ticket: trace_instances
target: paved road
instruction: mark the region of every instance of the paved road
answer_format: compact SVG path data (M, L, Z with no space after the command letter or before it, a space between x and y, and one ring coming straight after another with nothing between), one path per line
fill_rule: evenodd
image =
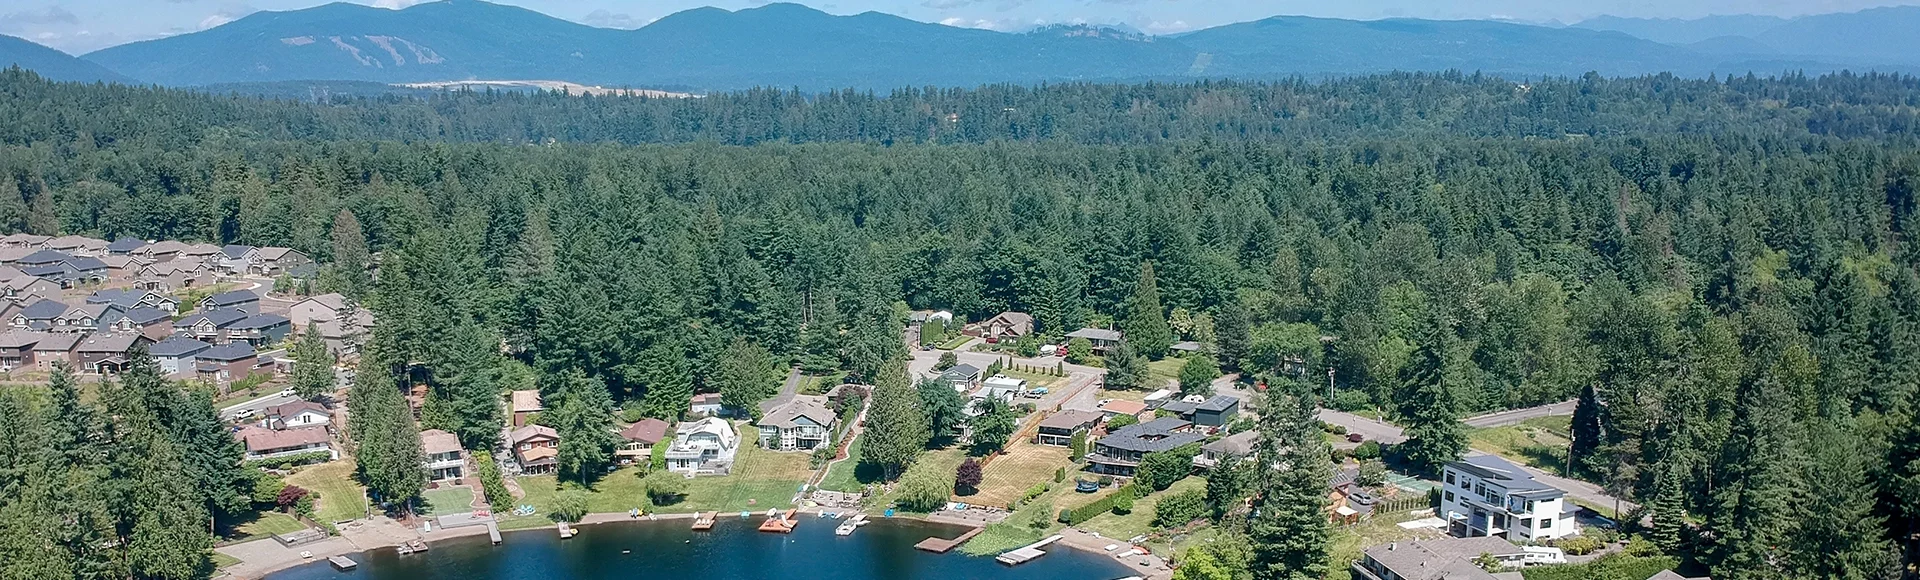
M1537 418L1555 416L1569 416L1573 414L1578 401L1571 400L1558 403L1490 413L1462 420L1469 426L1477 428L1490 428L1517 424L1524 421Z
M276 393L224 408L220 412L220 416L229 420L248 415L254 412L263 412L266 408L289 403L300 400L299 397L288 394L284 395Z
M1082 388L1100 380L1105 375L1105 369L1064 363L1064 358L1057 356L1028 358L1014 357L1013 364L1046 368L1062 365L1068 374L1068 381L1065 387L1051 390L1046 396L1038 400L1026 399L1021 400L1034 403L1038 408L1047 409L1057 404L1061 409L1076 409L1091 410L1098 405L1098 388ZM909 366L910 376L916 379L937 377L940 373L934 370L943 351L912 348ZM984 369L997 360L1004 361L1007 355L996 353L972 352L966 350L976 343L977 339L952 351L960 363L968 364Z
M1345 427L1349 433L1358 433L1368 440L1377 441L1384 444L1396 444L1406 441L1403 429L1385 422L1345 412L1323 408L1318 411L1318 419L1326 423Z

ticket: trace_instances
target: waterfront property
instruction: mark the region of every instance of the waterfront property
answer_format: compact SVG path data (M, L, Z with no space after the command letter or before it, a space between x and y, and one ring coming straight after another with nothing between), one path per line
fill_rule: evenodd
M1389 543L1368 548L1361 559L1354 562L1350 567L1353 578L1364 580L1494 580L1498 577L1475 564L1473 560L1485 553L1506 564L1518 567L1526 555L1521 547L1497 538L1478 537L1474 538L1446 538Z
M1580 533L1573 512L1565 500L1565 492L1536 479L1519 467L1497 456L1480 455L1449 463L1444 466L1440 515L1447 520L1450 533L1460 536L1489 536L1521 541L1549 541Z
M464 452L457 437L451 433L437 429L429 429L420 433L422 448L426 457L424 467L428 471L430 480L436 482L457 479L463 477L465 463Z
M650 460L653 447L660 441L668 438L670 426L667 422L654 418L646 418L631 425L620 431L621 442L615 453L617 459L621 464L636 463L644 463Z
M1075 435L1089 432L1102 423L1105 417L1098 412L1079 410L1067 410L1052 414L1040 422L1035 441L1041 445L1068 446Z
M1124 427L1096 441L1094 451L1085 457L1090 469L1096 473L1126 477L1132 476L1144 456L1149 453L1168 451L1189 444L1205 441L1207 436L1193 430L1193 425L1187 421L1170 417Z
M309 427L296 429L276 430L250 425L241 427L234 435L242 440L246 448L244 459L249 460L270 459L308 453L326 452L330 459L338 459L338 452L333 448L326 429L322 427Z
M1089 341L1095 353L1105 355L1111 348L1117 348L1125 335L1119 330L1090 328L1083 328L1066 334L1067 339L1085 338Z
M523 427L530 423L533 416L543 410L542 400L538 390L517 390L511 392L510 397L511 423L514 428Z
M554 472L557 468L557 462L559 435L554 429L540 425L527 425L510 432L509 439L520 473L529 474L542 474Z
M802 395L797 395L790 400L773 407L757 422L760 446L769 449L783 451L809 450L827 444L838 416L828 407L825 397Z
M725 475L729 472L738 448L738 437L730 423L720 418L710 417L695 421L681 423L676 429L674 440L664 454L669 471L690 475Z
M1204 469L1211 469L1223 461L1235 460L1235 461L1251 459L1259 436L1258 431L1244 431L1220 439L1202 446L1201 454L1194 457L1193 462L1195 466Z

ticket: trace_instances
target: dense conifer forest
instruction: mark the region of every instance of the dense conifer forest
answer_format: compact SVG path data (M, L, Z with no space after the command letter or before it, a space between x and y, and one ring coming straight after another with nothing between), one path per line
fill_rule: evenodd
M1031 312L1042 335L1138 323L1143 310L1205 320L1176 331L1219 345L1220 366L1281 385L1336 377L1339 394L1420 429L1480 412L1579 398L1573 468L1646 507L1655 541L1722 578L1885 578L1913 559L1920 498L1920 250L1907 239L1920 209L1920 79L1889 76L1560 79L1523 84L1471 75L1382 75L1312 83L1006 87L806 95L770 89L673 100L486 93L306 103L136 87L48 83L17 69L0 78L0 230L291 246L330 264L320 283L368 304L381 318L355 389L388 390L401 378L432 386L422 422L454 432L473 449L496 443L502 389L534 383L588 427L614 405L677 416L690 392L768 388L734 380L769 359L877 376L902 354L899 307L946 310L975 321L1004 310ZM42 452L0 450L0 490L39 485L20 475ZM0 442L45 432L34 414L0 413ZM112 577L190 578L200 569L167 561L167 570L115 564ZM66 508L0 493L0 518ZM42 545L0 544L0 569L16 578L13 555ZM1136 339L1128 356L1163 357L1168 344ZM17 393L0 399L32 409L52 404Z

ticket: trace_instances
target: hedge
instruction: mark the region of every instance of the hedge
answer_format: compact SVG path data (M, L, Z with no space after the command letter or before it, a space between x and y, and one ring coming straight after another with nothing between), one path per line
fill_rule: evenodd
M296 466L327 462L333 460L332 454L327 451L315 451L272 458L243 461L243 467L254 468L261 468L284 469Z
M1131 484L1122 487L1112 493L1086 505L1077 508L1062 510L1058 519L1062 523L1069 525L1078 525L1099 515L1113 510L1120 497L1124 495L1129 499L1135 498L1135 489Z

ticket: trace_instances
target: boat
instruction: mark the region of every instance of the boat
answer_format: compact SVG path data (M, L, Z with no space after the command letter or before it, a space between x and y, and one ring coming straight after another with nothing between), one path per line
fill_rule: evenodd
M577 535L577 531L571 525L566 522L558 522L556 527L561 539L570 539Z
M866 514L858 514L848 519L836 528L836 535L843 536L850 536L861 526L866 523Z

